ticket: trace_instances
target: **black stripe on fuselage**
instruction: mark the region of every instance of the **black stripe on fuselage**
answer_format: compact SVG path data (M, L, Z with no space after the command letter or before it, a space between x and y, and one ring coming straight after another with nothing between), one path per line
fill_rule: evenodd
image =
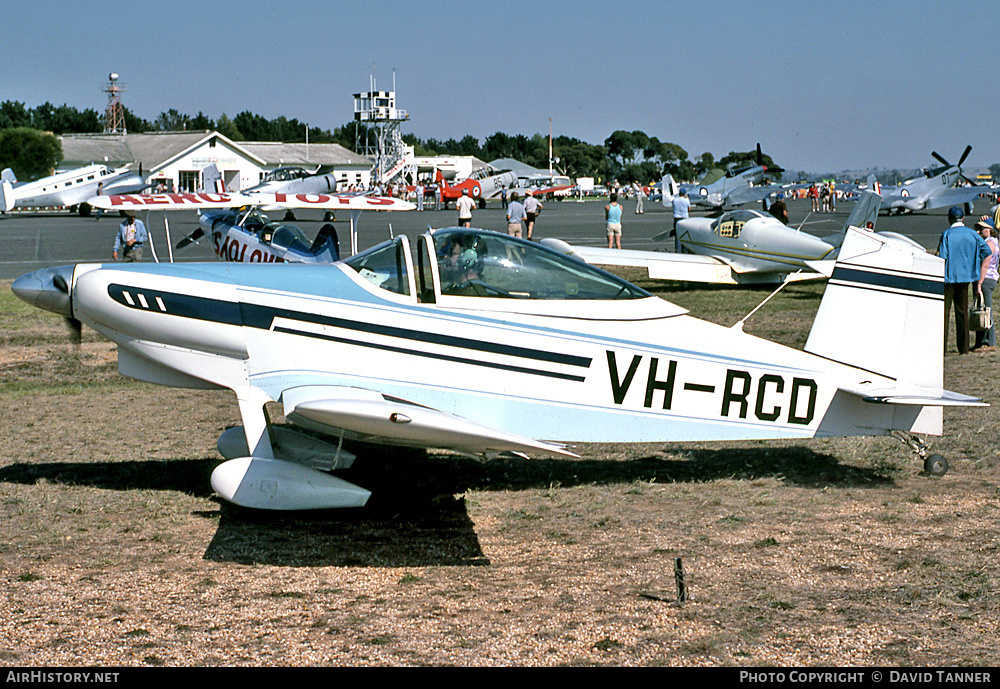
M589 368L591 358L416 330L241 302L237 303L224 300L111 284L108 288L109 296L115 301L129 308L162 312L158 309L143 308L137 301L136 295L143 294L147 303L154 303L158 297L166 307L163 313L191 319L266 330L271 330L275 319L277 318L396 338L411 341L515 357L542 362ZM292 334L397 352L525 373L583 382L584 377L434 353L334 336L282 326L272 328L277 332ZM131 295L133 304L124 297L125 291Z
M839 264L835 268L830 280L838 282L846 286L897 292L906 292L916 297L934 299L943 299L944 279L914 274L901 274L877 271L870 269L858 269Z

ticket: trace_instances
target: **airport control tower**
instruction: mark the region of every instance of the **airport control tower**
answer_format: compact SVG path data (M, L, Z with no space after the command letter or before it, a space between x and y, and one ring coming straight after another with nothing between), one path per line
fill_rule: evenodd
M373 134L368 140L355 142L355 151L376 161L372 176L374 182L384 184L398 177L412 177L415 172L413 161L413 147L405 144L399 131L401 123L409 119L408 112L396 108L395 91L377 91L372 77L369 91L354 94L355 108L355 121L365 125Z
M104 87L103 91L108 94L108 100L106 109L104 134L123 135L127 133L124 118L124 112L121 99L121 95L126 89L124 84L118 83L118 73L110 73L108 84Z

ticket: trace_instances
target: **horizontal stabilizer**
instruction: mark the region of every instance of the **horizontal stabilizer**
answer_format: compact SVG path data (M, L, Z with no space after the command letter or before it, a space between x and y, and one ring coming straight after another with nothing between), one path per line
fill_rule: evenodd
M987 407L990 405L977 398L946 390L931 390L912 387L901 388L861 389L840 388L846 392L860 397L866 402L878 404L922 406L952 406Z
M343 429L364 440L408 446L448 449L478 454L494 452L522 452L564 457L578 457L560 446L509 433L470 421L459 416L386 396L371 390L333 386L303 386L285 390L282 396L286 418L294 423L332 433Z
M832 259L830 260L809 260L805 261L807 266L817 273L828 278L832 275L837 261Z

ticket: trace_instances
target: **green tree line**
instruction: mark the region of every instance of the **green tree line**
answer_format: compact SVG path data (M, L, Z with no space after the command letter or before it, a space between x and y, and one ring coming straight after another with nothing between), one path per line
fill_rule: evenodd
M598 182L645 183L657 181L666 173L679 180L699 179L713 170L756 164L756 151L730 152L717 160L709 151L694 158L679 145L662 141L641 131L614 131L602 144L592 144L573 137L557 136L552 139L551 152L554 168L571 177L594 177ZM81 110L69 105L56 106L48 102L31 109L21 102L8 100L0 103L0 167L12 167L19 178L32 179L45 174L62 158L60 148L34 140L42 134L30 135L31 130L59 135L101 133L104 126L103 115L92 109ZM126 131L133 133L190 130L215 130L234 141L263 141L337 143L353 151L368 139L374 140L374 132L361 123L350 122L333 130L311 127L295 118L279 117L270 119L245 110L230 118L226 113L214 119L199 111L194 117L170 108L149 122L123 107ZM530 136L497 132L481 141L472 135L444 141L407 134L403 138L408 145L413 145L417 155L469 155L487 161L503 158L512 158L541 169L549 168L549 139L540 133ZM16 159L35 156L47 150L49 157L35 164ZM764 155L764 165L775 166L769 155ZM10 157L20 147L25 155Z

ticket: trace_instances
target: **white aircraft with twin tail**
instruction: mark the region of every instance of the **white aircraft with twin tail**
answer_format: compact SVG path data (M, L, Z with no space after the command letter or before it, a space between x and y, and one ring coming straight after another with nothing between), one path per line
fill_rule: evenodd
M692 217L678 222L674 252L611 249L568 244L561 240L548 238L540 241L552 249L592 264L638 267L646 268L650 279L685 281L731 285L756 285L828 278L834 266L837 251L849 226L873 231L879 207L879 195L865 190L860 196L842 230L822 239L785 224L771 215L748 209L728 211L716 218ZM923 250L916 242L896 233L877 233L884 238ZM654 240L667 239L669 231L653 236Z
M312 242L298 226L282 222L271 222L259 212L259 208L294 209L307 208L350 212L351 252L357 252L356 226L361 213L369 210L402 211L415 209L414 204L399 199L351 194L268 194L255 192L246 194L214 193L175 193L152 195L118 195L95 197L89 201L96 208L126 211L199 211L199 228L179 242L176 248L182 248L206 235L211 237L215 254L224 261L247 263L291 262L304 263L330 263L340 259L338 235L332 223L324 224Z
M16 279L12 291L28 303L81 321L118 344L119 372L136 379L176 387L233 390L244 424L223 434L217 446L225 460L213 472L211 483L220 497L246 507L285 510L362 506L371 492L334 474L355 460L342 443L354 440L482 454L515 452L574 458L569 442L670 442L896 434L926 455L918 434L941 434L943 406L984 406L978 399L943 390L943 260L856 229L849 229L803 352L743 333L742 321L730 328L695 319L682 309L608 273L533 243L490 231L450 228L422 234L413 248L403 235L335 264L84 264L39 270ZM281 402L286 420L323 438L270 424L265 403ZM925 456L925 470L939 475L948 468L943 456Z
M124 167L113 170L104 165L90 165L85 167L57 173L31 182L17 183L10 168L3 170L0 180L0 211L8 212L16 208L32 208L65 207L77 212L82 216L89 216L92 206L88 200L99 194L126 194L137 193L148 187L141 174Z

